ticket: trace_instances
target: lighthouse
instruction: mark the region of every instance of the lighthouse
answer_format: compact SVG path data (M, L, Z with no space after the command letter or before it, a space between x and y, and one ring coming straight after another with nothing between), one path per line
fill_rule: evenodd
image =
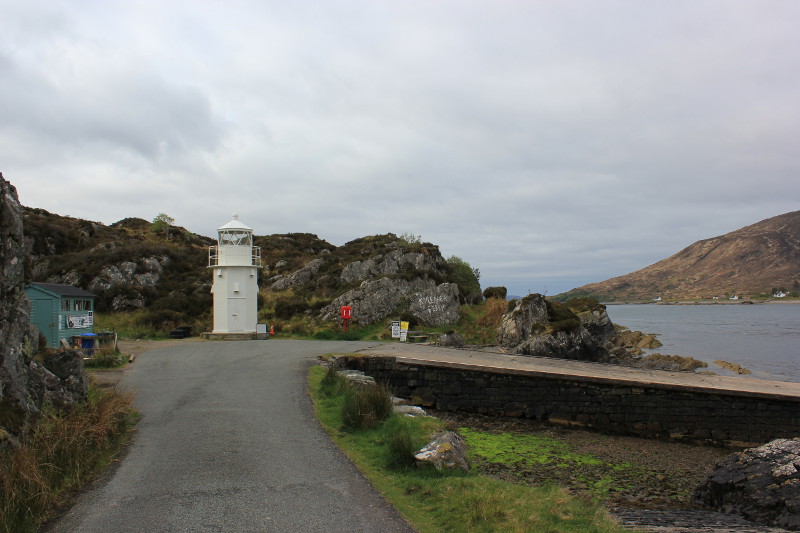
M209 260L208 267L213 271L213 284L211 290L213 297L213 334L255 334L257 322L257 306L258 284L257 271L261 266L261 252L260 247L253 246L253 230L238 220L238 215L234 214L232 220L218 229L218 245L209 247Z

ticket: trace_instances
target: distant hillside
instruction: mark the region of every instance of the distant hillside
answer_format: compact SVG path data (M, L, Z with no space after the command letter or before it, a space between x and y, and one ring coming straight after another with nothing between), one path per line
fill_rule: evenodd
M216 243L215 239L195 234L179 226L156 225L140 218L128 218L110 225L54 214L41 209L23 208L27 279L75 285L97 294L97 310L103 312L143 309L142 324L160 329L179 323L193 323L199 329L210 321L212 305L211 289L212 280L208 267L208 246ZM475 302L482 299L479 284L473 270L465 263L443 258L438 247L430 243L410 242L393 234L363 237L337 247L312 234L292 233L279 235L254 236L254 244L261 247L264 266L260 274L260 320L287 320L296 315L320 320L336 299L350 294L363 300L363 295L355 292L363 283L384 278L391 282L392 299L383 292L383 302L393 302L388 312L396 314L406 311L416 298L431 299L432 291L443 284L454 284L456 315L458 303ZM371 310L376 317L385 310Z
M770 294L773 288L783 288L795 292L800 291L800 210L773 217L720 236L696 242L672 256L638 271L601 282L585 285L559 295L559 299L590 295L604 301L625 300L647 300L657 297L665 299L696 298L731 295L750 296Z

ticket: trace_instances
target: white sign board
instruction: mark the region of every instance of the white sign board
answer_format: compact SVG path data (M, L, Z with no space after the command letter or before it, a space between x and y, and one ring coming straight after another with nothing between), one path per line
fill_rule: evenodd
M391 337L394 338L400 338L401 331L400 322L401 321L392 321L391 324Z
M83 329L91 327L93 324L93 317L91 313L87 315L80 315L66 316L66 329Z
M407 339L408 332L409 326L409 322L404 321L400 323L400 341L406 341Z

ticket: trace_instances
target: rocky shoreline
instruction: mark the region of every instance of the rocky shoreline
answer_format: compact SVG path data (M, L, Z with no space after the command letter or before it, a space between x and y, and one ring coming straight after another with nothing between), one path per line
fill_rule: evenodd
M531 420L490 417L480 415L429 410L430 414L445 421L450 428L500 434L530 435L557 442L567 451L564 459L559 461L499 464L495 462L481 463L479 457L477 467L484 474L517 483L532 484L553 483L563 486L578 496L601 499L612 514L625 526L638 531L665 533L781 533L787 530L754 523L736 515L720 513L703 507L694 498L695 490L714 472L715 466L730 457L738 449L618 436L609 436L583 430L555 427ZM596 458L576 465L570 454Z

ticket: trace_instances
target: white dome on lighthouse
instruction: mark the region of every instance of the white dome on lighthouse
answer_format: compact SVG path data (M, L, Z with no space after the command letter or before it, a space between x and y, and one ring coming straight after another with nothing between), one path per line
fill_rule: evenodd
M239 215L235 213L232 215L233 219L218 229L218 231L229 230L237 230L254 231L250 227L246 225L239 221Z

